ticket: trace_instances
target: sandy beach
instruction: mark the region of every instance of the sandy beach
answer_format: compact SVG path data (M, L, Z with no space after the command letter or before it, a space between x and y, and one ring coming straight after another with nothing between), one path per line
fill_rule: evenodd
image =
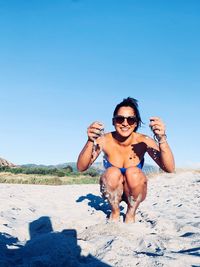
M72 185L52 186L8 184L0 184L0 267L39 267L92 266L115 266L119 267L144 266L173 266L177 267L200 266L200 173L191 171L174 174L161 174L148 179L148 194L146 199L140 206L137 212L135 224L124 224L123 219L126 209L125 203L121 202L121 221L117 223L110 223L107 219L110 212L108 204L101 198L98 185Z

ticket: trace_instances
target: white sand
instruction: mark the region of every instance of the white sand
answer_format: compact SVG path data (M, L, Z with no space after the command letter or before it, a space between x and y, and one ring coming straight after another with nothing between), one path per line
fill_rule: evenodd
M122 222L126 207L123 202L121 208L122 215L120 223L106 223L106 217L110 211L108 205L101 199L98 185L47 186L0 184L0 267L30 267L103 266L116 266L120 267L139 266L173 266L177 267L200 266L200 175L191 171L179 174L164 174L149 179L147 199L141 204L137 212L136 223L127 225Z

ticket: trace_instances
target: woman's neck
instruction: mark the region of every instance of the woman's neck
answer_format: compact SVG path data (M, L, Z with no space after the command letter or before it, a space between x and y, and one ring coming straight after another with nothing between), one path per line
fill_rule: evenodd
M135 134L133 131L129 136L125 137L124 137L120 135L115 131L112 135L114 139L119 145L128 146L131 144L132 144L132 143L134 139Z

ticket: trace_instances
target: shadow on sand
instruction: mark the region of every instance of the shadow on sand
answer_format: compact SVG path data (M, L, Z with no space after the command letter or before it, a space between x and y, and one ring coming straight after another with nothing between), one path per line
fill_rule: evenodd
M54 232L52 226L50 218L48 216L44 216L30 223L29 226L30 240L27 241L26 244L20 244L19 240L5 233L0 233L0 267L69 267L97 266L98 267L112 267L107 264L102 262L96 258L89 254L87 257L81 255L81 249L77 242L77 233L75 229L67 229L60 232Z
M109 203L105 201L102 197L94 195L90 193L85 196L82 196L77 199L76 202L81 202L85 200L89 200L88 205L89 206L97 210L100 210L105 213L107 218L109 218L111 211L111 209ZM124 216L124 213L122 212L124 208L121 205L120 208L120 215Z

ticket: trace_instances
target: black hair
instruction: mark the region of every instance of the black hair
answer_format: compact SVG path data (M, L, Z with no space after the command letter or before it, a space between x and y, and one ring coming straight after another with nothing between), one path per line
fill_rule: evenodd
M113 113L113 117L115 117L117 115L118 111L121 107L131 107L135 112L137 121L137 125L135 129L134 128L135 133L140 126L141 128L141 124L142 122L138 106L138 100L137 100L133 98L129 97L124 99L123 100L123 101L118 104L115 108L114 112Z

